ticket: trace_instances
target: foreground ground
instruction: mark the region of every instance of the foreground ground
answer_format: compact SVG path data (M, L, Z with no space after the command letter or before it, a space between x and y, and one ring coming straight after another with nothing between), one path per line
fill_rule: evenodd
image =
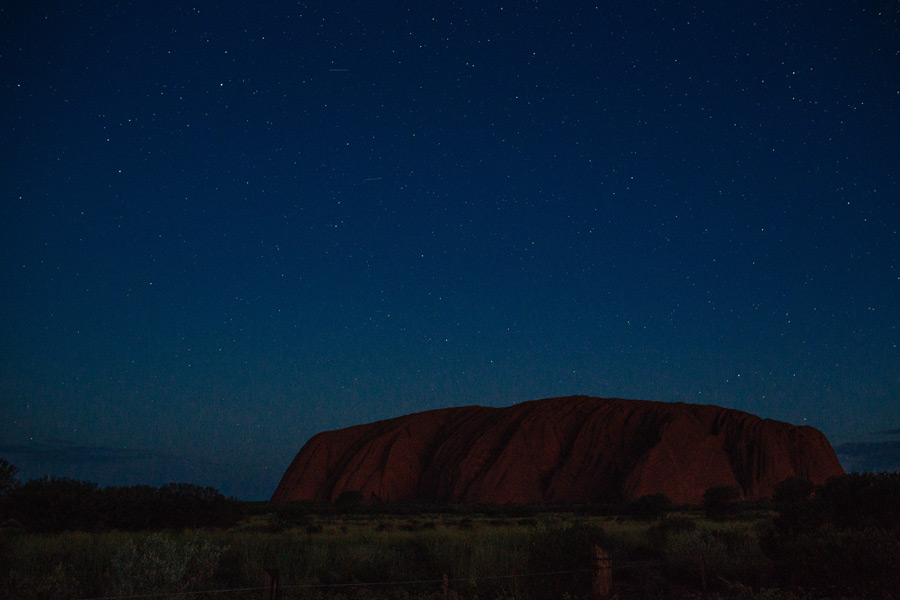
M530 516L437 514L403 517L380 515L280 515L274 512L250 516L229 529L125 533L121 532L36 534L7 530L2 534L3 596L13 598L86 598L162 594L156 597L205 598L268 598L270 577L266 570L277 570L282 598L364 599L369 598L537 598L590 598L592 577L591 548L595 542L612 553L613 598L803 598L844 597L839 591L777 587L772 566L759 541L772 520L772 513L756 512L725 520L710 520L697 513L673 513L660 520L555 513Z

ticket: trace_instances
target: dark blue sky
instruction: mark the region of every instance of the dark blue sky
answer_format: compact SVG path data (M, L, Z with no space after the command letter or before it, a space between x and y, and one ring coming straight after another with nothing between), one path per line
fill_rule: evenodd
M247 499L267 498L299 447L316 432L432 408L473 404L500 406L543 397L577 394L716 404L821 429L834 444L872 442L872 433L900 427L900 11L896 2L510 2L219 2L46 3L15 0L0 7L0 192L0 402L0 451L28 477L51 474L114 484L190 481Z

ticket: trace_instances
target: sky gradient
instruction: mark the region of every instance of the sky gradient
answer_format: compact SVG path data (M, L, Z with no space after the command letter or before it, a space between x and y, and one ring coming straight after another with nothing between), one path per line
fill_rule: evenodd
M494 405L572 394L714 404L821 429L854 467L897 446L900 406L900 9L896 2L641 2L573 3L529 2L272 2L38 3L15 0L0 9L0 193L0 452L26 476L73 476L109 485L182 481L212 486L243 499L266 499L302 443L318 432L441 406Z

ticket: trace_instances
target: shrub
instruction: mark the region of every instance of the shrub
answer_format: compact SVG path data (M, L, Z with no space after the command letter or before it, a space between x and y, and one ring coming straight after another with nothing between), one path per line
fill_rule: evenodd
M868 595L883 591L900 589L900 570L896 569L900 561L900 531L879 529L851 530L839 531L824 529L816 533L780 538L777 544L766 546L765 550L772 560L778 577L786 584L820 589L833 588L856 595Z
M776 506L781 507L793 505L809 500L815 490L815 485L807 479L796 477L791 477L782 481L775 485L772 501Z
M816 489L813 496L782 505L778 516L761 540L764 550L776 567L776 574L785 583L810 587L833 587L864 595L877 590L900 589L900 576L896 567L900 560L900 473L865 473L832 478Z
M874 528L889 529L900 528L900 482L900 473L865 473L832 478L816 490L814 495L801 500L781 504L774 524L777 535L794 535L802 533L812 533L825 526L840 530Z
M20 483L17 477L18 469L13 465L4 459L0 458L0 501L3 500L20 485Z
M626 513L637 518L650 520L659 519L663 517L672 510L673 504L669 497L661 493L644 495L628 504L625 508Z
M355 490L345 490L340 495L335 502L335 506L342 512L351 513L358 510L363 503L364 499L362 492Z
M195 528L217 526L229 526L234 524L240 517L236 502L226 498L214 488L182 483L178 484L173 483L159 488L157 506L158 526L169 528Z
M737 509L737 501L740 497L740 492L737 488L726 484L709 487L703 494L703 507L708 517L714 518L728 516L734 514Z
M647 537L651 546L657 554L665 554L668 547L669 541L673 536L696 531L697 527L696 521L690 518L682 516L669 516L651 527L647 531Z
M159 534L150 534L137 544L130 540L115 556L112 563L113 578L113 594L118 595L159 594L181 594L199 590L203 584L209 583L217 573L220 561L227 548L195 536L179 544L172 537Z
M45 477L31 480L12 490L6 500L8 515L22 523L25 528L33 531L48 532L67 530L90 530L97 529L101 514L97 484L68 478Z
M847 476L830 478L816 493L816 500L825 507L829 521L838 528L851 528L860 529L869 527L882 528L900 528L900 473L856 473Z
M588 574L591 567L590 560L593 545L598 544L602 547L615 553L614 543L603 529L587 522L577 522L572 524L556 524L531 530L531 542L527 559L529 563L524 568L533 573L567 571L572 571L572 574L559 577L539 578L529 582L536 598L564 597L566 591L569 596L581 597L587 594ZM574 572L581 572L582 576L576 576Z
M100 488L95 483L66 478L44 477L15 486L3 502L4 517L15 519L27 530L41 532L55 532L72 530L91 531L115 529L135 531L140 530L172 528L176 529L234 525L240 517L241 511L238 501L226 498L213 488L186 484L171 484L157 488L146 485Z
M668 574L675 579L686 577L704 585L722 580L757 583L761 572L767 567L766 558L755 537L746 533L706 530L697 528L687 531L671 532L664 547Z

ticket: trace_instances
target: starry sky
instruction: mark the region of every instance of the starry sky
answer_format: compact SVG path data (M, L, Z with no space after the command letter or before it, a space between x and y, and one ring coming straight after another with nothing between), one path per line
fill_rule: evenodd
M13 0L0 7L0 404L0 454L19 467L23 478L54 474L114 485L191 481L243 499L267 499L301 444L317 432L439 407L479 404L493 406L571 394L716 404L823 430L851 467L900 459L900 6L894 1L827 2L611 1L602 3L529 1L267 2L41 2Z

